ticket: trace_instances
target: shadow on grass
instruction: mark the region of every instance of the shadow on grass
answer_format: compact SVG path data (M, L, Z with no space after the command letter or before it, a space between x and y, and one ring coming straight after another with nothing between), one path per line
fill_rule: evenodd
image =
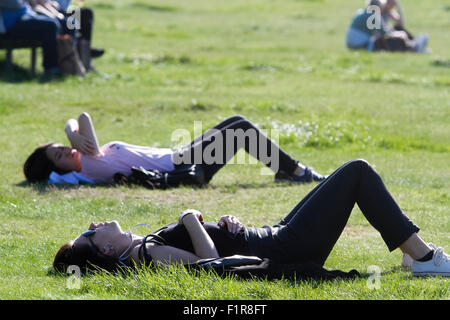
M29 82L46 83L63 80L66 77L63 75L54 75L42 73L38 73L34 74L28 69L17 65L13 65L11 70L5 70L5 65L4 61L0 61L0 82L10 83L12 84Z
M90 188L94 189L99 188L114 188L118 186L116 185L104 185L96 184L98 185L86 184L80 184L76 185L66 184L48 184L43 182L39 183L31 183L26 180L16 184L16 186L26 188L31 188L38 192L39 193L45 193L55 189L60 190L74 190L82 188Z
M387 276L398 275L405 279L410 279L415 278L417 277L412 276L411 270L401 266L395 266L388 270L386 270L380 273L379 276L384 277L382 276ZM375 274L376 273L369 273L365 272L367 273L361 273L361 278L364 279L368 279L372 277L373 278Z
M136 2L131 4L131 7L136 8L142 10L148 10L158 12L174 12L179 10L178 8L170 6L164 5L159 5L149 4Z
M163 189L155 189L147 188L144 186L133 184L81 184L76 185L66 184L49 184L44 182L38 183L31 183L25 180L19 183L16 183L16 186L26 188L31 188L42 194L56 189L59 190L76 190L81 188L98 189L111 189L123 187L124 188L131 189L147 190L150 192L154 190L157 191L166 191L168 192L172 190L186 188L192 190L205 190L203 189L219 190L228 193L234 193L238 190L242 189L244 190L269 188L277 187L290 186L293 184L287 183L239 183L218 186L209 184L201 186L181 185L182 186Z

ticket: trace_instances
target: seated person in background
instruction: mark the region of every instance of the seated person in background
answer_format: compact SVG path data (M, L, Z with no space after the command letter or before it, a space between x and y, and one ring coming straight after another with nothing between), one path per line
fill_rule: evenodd
M399 31L404 31L407 35L409 40L413 40L414 36L410 32L405 29L405 21L403 12L397 0L386 0L386 3L383 12L382 18L387 25L392 19L393 25L393 29Z
M169 148L157 148L133 145L118 141L114 141L99 147L91 118L87 113L82 113L77 120L69 119L66 124L65 131L72 147L51 143L39 147L29 156L24 165L24 174L29 182L36 182L47 181L52 171L62 175L75 172L97 184L108 184L113 183L116 172L129 177L132 166L165 172L171 172L184 165L199 164L204 169L206 183L236 154L238 150L243 149L252 156L259 160L274 172L276 181L290 181L296 183L309 183L313 181L323 181L325 177L317 173L311 168L303 165L286 153L253 124L243 117L238 115L227 118L195 139L189 144L177 150ZM244 143L235 143L238 139L234 132L243 137ZM257 141L245 138L245 134L253 134ZM210 159L206 151L212 151L216 154ZM263 154L264 150L271 153L269 157Z
M29 2L38 13L39 13L58 20L63 27L64 33L70 34L74 39L80 58L84 66L87 71L94 70L94 68L91 62L91 58L96 58L101 56L104 54L104 50L91 48L92 31L93 27L94 15L92 10L88 8L79 8L79 15L77 16L74 12L68 11L71 1L69 0L59 0L55 1L47 0L29 0ZM78 20L76 25L72 23L69 27L68 24L68 18L74 14L74 18Z
M37 14L29 5L26 0L0 0L0 34L4 33L7 37L26 40L37 40L42 42L43 54L43 66L45 73L50 74L59 73L58 62L57 40L61 27L58 21L49 17Z
M366 49L370 51L382 50L393 51L401 51L424 52L428 38L424 36L411 40L406 32L402 30L394 30L382 17L386 15L386 10L390 8L387 4L386 0L371 0L365 9L359 9L355 15L347 32L346 39L347 47L351 49ZM375 6L379 8L378 12L371 9Z

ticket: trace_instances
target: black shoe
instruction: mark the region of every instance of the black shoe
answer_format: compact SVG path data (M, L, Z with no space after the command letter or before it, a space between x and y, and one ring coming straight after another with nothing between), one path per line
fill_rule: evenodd
M102 49L91 48L90 52L91 58L98 58L102 56L105 52L105 51L106 50Z
M290 175L284 172L280 171L275 174L275 182L289 181L289 182L301 184L302 183L310 183L314 181L319 182L320 182L326 179L326 176L319 174L309 167L305 167L303 176L294 175Z

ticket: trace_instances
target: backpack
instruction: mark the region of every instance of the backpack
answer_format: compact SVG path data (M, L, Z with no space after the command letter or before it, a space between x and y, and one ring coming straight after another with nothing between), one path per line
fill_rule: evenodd
M236 255L226 257L207 259L203 259L193 263L185 265L186 269L198 274L200 270L212 270L221 277L235 276L241 279L251 279L255 278L259 279L276 280L286 279L287 280L316 280L325 281L337 279L353 279L361 276L359 272L354 269L348 272L344 272L339 270L326 270L321 266L313 262L278 263L268 258L261 259L259 257Z
M72 37L68 35L63 35L58 37L57 41L58 55L58 64L60 71L64 74L69 74L83 76L85 75L86 71L81 61L77 51L74 46Z
M164 172L156 170L151 170L133 166L131 169L132 173L128 177L118 172L114 176L114 181L118 184L134 184L144 186L150 189L165 189L181 185L195 185L199 186L207 184L203 167L200 165L193 164L195 165L187 165L181 166L172 171Z

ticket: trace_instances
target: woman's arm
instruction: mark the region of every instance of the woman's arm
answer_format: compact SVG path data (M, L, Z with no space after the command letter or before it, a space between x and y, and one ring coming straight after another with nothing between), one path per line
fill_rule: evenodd
M216 248L212 240L201 224L202 218L201 213L198 211L193 209L189 209L181 212L179 219L179 223L184 225L191 239L194 248L195 254L172 246L164 245L150 245L148 248L153 260L168 264L179 263L185 264L195 262L201 259L212 258L218 258L219 256ZM138 257L138 252L133 255Z
M152 258L152 260L164 263L165 264L174 264L179 263L183 264L192 263L197 261L201 259L201 258L191 252L174 247L166 245L156 245L150 244L147 248ZM138 257L138 252L134 256ZM135 261L138 261L138 258L135 258Z
M396 23L401 27L404 28L405 26L405 24L404 15L399 3L396 0L397 17Z
M219 256L217 250L213 241L200 222L203 220L201 213L198 211L193 209L189 209L182 212L179 219L179 223L183 224L188 232L192 242L196 255L202 259L207 258L218 258Z
M400 27L404 28L404 16L401 8L397 0L391 8L388 13L388 16L393 20L395 25Z
M85 112L84 112L79 116L78 120L79 126L79 133L89 139L94 145L94 150L96 154L101 153L94 127L92 120L89 114Z
M96 155L101 153L95 133L91 118L88 113L83 113L79 116L78 121L74 119L70 119L66 122L65 129L66 134L73 148L74 148L85 154L90 155Z

